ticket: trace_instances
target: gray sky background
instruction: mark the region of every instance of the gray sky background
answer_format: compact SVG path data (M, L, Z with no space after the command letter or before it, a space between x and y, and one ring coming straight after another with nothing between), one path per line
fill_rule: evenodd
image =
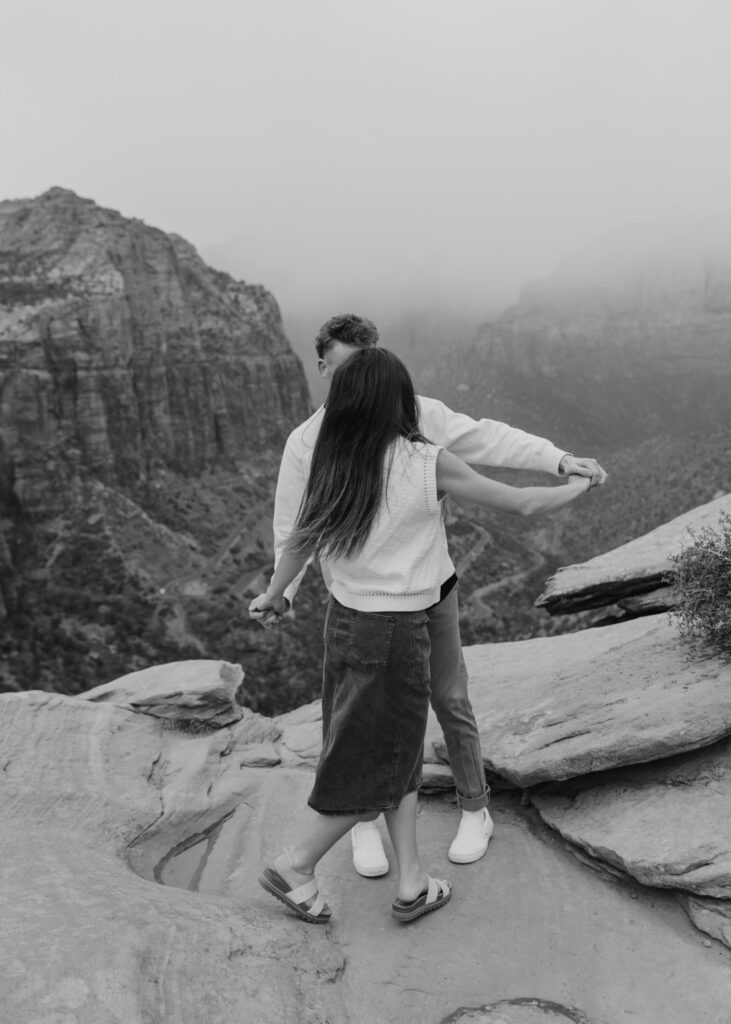
M3 113L0 199L35 195L56 184L189 239L204 253L234 238L239 277L271 287L288 315L297 305L327 314L377 293L405 301L424 296L480 309L513 299L521 282L550 271L557 259L606 232L636 220L713 216L730 210L731 136L729 129L731 6L726 0L336 0L125 0L3 0L1 15L0 101Z

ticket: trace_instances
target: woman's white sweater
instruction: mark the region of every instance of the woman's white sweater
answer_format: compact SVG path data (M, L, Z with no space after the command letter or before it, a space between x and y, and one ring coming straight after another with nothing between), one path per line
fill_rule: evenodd
M428 608L439 600L441 586L455 571L449 555L442 512L442 503L437 493L436 468L439 445L411 442L399 437L385 458L383 499L370 533L363 547L352 557L320 560L323 576L334 597L344 606L362 611L414 611Z

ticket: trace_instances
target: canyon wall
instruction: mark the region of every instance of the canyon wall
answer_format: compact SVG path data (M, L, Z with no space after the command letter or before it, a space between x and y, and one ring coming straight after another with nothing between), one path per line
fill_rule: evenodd
M292 426L308 414L309 400L303 371L284 334L277 302L264 288L241 283L206 266L188 242L55 187L38 198L0 202L0 507L18 506L38 516L63 508L66 492L75 477L91 475L108 485L133 488L161 469L192 476L221 464L233 470L263 451L279 449Z

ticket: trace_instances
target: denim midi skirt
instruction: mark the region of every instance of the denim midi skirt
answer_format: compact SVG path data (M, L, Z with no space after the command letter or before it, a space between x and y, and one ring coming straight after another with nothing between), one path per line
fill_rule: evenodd
M429 658L430 648L426 612L364 612L346 608L331 596L326 615L322 705L323 741L315 782L307 803L321 814L359 814L395 810L404 796L420 787L430 690Z

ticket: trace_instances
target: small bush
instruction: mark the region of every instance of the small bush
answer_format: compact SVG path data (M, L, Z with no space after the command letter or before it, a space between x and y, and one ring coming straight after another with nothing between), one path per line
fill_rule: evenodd
M672 559L676 574L675 584L680 601L674 612L682 639L688 642L703 641L718 652L731 656L731 514L721 512L718 531L708 526L697 533L690 531L693 542Z

